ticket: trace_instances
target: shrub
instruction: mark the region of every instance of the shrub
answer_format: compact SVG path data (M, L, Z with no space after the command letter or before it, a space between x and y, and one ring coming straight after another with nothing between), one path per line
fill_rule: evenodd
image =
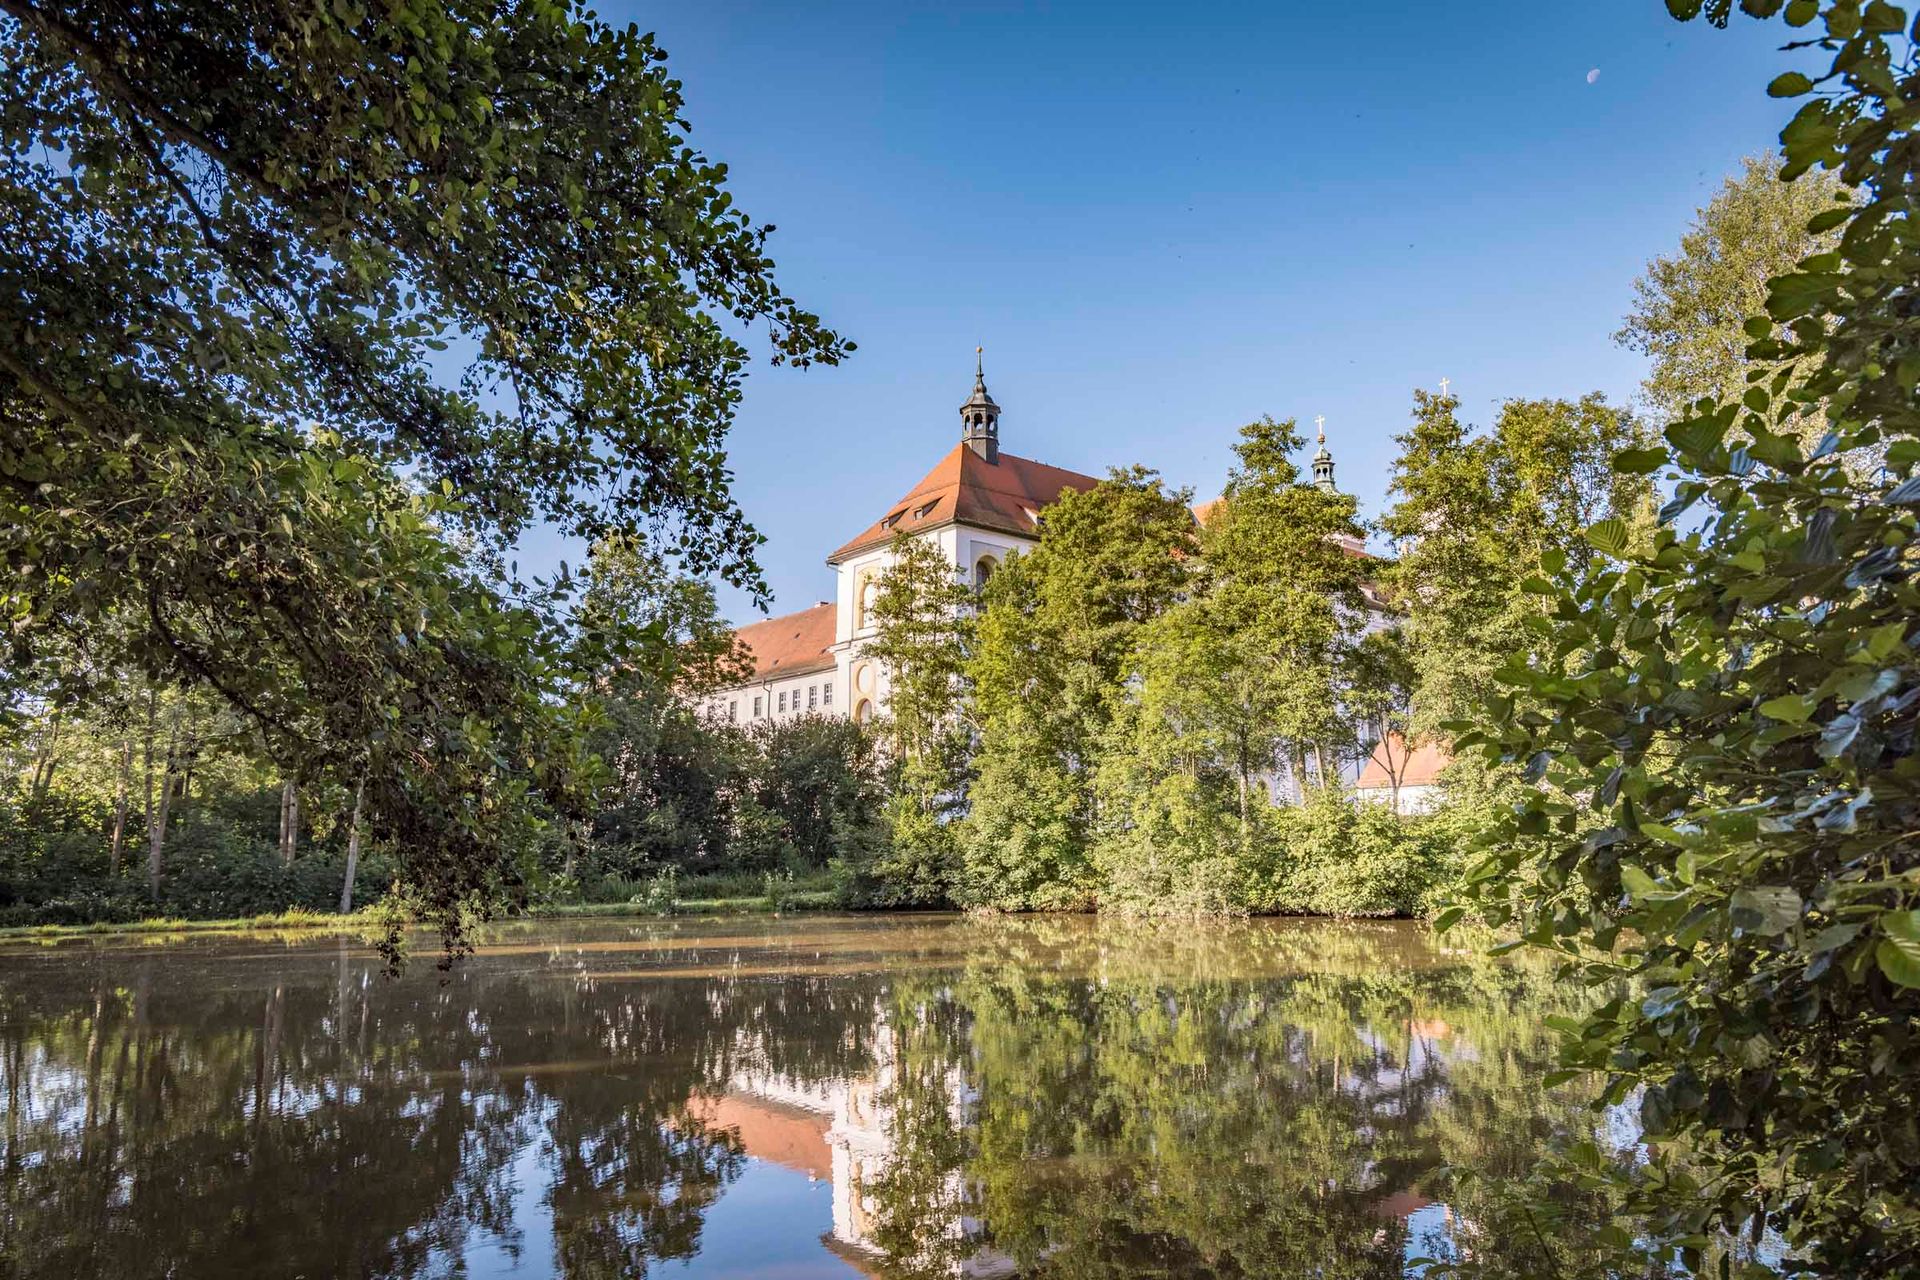
M1382 805L1355 801L1334 788L1313 791L1302 805L1275 809L1263 823L1263 844L1247 862L1242 888L1244 905L1256 911L1357 917L1411 916L1425 913L1448 875L1444 841L1429 818L1398 816Z

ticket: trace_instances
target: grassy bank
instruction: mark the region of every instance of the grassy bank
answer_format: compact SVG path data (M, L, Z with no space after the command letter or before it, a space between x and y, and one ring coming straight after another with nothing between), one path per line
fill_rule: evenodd
M158 917L126 922L102 922L66 925L34 925L0 928L0 940L47 938L110 934L222 933L307 931L318 933L358 933L371 926L369 917L364 913L343 914L296 910L225 919L194 919Z
M47 940L71 937L129 934L221 934L306 932L317 934L359 934L378 926L368 912L357 912L349 915L294 910L236 918L218 919L151 918L128 922L102 922L66 925L35 925L0 928L0 940ZM786 894L780 903L765 895L677 899L669 914L632 902L549 903L503 919L631 918L680 915L765 914L780 911L833 909L837 905L831 892L803 891Z

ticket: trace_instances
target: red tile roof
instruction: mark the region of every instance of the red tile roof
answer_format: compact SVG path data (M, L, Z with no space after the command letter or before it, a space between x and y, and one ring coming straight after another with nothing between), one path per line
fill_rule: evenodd
M754 679L764 679L831 668L836 660L829 650L835 639L835 606L828 601L807 609L743 626L734 632L735 637L746 646L752 656Z
M1438 743L1422 742L1409 751L1400 733L1390 733L1382 743L1375 746L1356 783L1359 790L1390 790L1392 785L1388 769L1382 755L1383 745L1389 751L1392 763L1398 766L1401 787L1429 785L1435 782L1441 772L1452 760Z
M963 443L955 446L906 496L891 506L883 517L827 558L830 565L886 543L898 532L912 533L957 523L1034 537L1036 530L1033 514L1056 500L1064 490L1088 491L1098 483L1097 478L1001 452L991 464Z

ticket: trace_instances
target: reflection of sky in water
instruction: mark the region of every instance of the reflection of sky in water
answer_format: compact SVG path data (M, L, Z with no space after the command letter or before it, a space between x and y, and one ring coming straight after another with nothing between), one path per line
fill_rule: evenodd
M658 1275L714 1280L756 1277L768 1280L843 1280L856 1272L820 1243L831 1223L832 1191L830 1183L751 1157L741 1173L706 1214L697 1256L656 1265ZM541 1280L552 1275L555 1248L549 1174L540 1139L522 1146L512 1160L513 1209L511 1230L504 1234L479 1230L468 1233L459 1261L442 1252L433 1271L453 1272L460 1261L469 1280Z
M1418 1258L1445 1260L1452 1257L1452 1226L1447 1207L1441 1204L1431 1204L1414 1211L1407 1219L1408 1233L1403 1255L1407 1263L1407 1275L1425 1275L1428 1269L1425 1265L1416 1266L1413 1261Z

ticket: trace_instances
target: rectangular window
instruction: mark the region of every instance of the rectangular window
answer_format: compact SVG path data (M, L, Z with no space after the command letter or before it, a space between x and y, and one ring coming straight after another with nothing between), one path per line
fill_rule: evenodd
M777 711L783 714L787 708L787 694L783 689L777 696Z
M737 721L738 704L737 699L728 703L728 718L729 722L733 722Z
M812 711L817 705L817 686L810 686L808 690L807 708Z
M763 700L762 696L756 695L753 700L753 716L757 719L761 717L763 713Z
M832 706L832 693L833 687L832 682L826 682L823 687L823 693L822 702L824 706Z

